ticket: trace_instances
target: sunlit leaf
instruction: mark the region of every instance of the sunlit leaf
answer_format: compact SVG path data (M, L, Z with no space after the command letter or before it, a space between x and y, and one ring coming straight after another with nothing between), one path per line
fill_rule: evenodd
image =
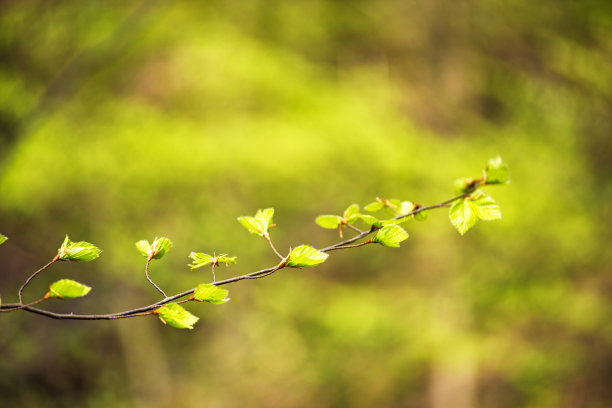
M474 210L479 219L484 220L492 220L501 219L502 217L500 206L497 203L492 197L481 191L477 191L473 196L469 198L474 205Z
M334 229L338 228L342 220L342 218L338 216L334 215L321 215L316 218L315 222L320 226L327 229Z
M485 172L486 176L485 177L486 184L505 184L509 183L510 179L509 170L507 165L502 161L501 157L498 156L489 160L486 167Z
M68 279L62 279L51 284L49 288L49 292L44 296L47 298L57 298L61 299L66 298L76 298L81 297L86 295L91 291L91 287L82 284L72 280Z
M384 204L383 203L379 201L375 201L375 202L370 203L365 206L364 209L371 212L375 212L381 210L384 206Z
M238 217L238 221L250 232L262 236L268 236L268 232L269 228L273 225L272 220L274 212L274 208L268 208L263 210L259 209L254 217L246 216Z
M399 210L400 215L404 215L408 214L413 211L414 207L414 205L412 202L408 201L402 201Z
M453 203L449 211L449 215L452 226L453 224L462 236L471 228L472 228L478 219L476 206L468 199L460 199Z
M203 253L198 253L192 252L189 254L189 258L193 259L193 262L188 266L192 269L194 269L209 265L213 262L213 256Z
M236 263L236 257L227 257L227 254L218 255L211 255L203 253L199 253L191 252L189 256L194 261L188 266L192 269L198 268L212 264L225 264L227 265Z
M343 212L343 217L346 222L351 223L357 220L359 216L359 213L360 209L358 204L352 204Z
M379 243L385 246L392 247L400 247L399 243L407 239L409 234L402 228L396 225L387 225L380 229L377 233L372 240L372 242Z
M414 214L414 216L415 220L419 221L423 221L427 219L428 215L428 211L420 211Z
M92 244L84 241L78 242L72 242L67 235L58 252L59 259L73 261L90 261L99 257L102 251Z
M150 252L149 257L151 254L153 259L158 259L162 258L165 253L169 251L172 247L172 242L168 238L162 237L156 237L154 241L150 247Z
M214 304L221 304L226 302L230 300L227 296L229 292L216 286L212 284L199 284L196 288L191 298L189 298L198 301L203 301Z
M148 257L149 251L149 244L147 240L141 240L135 243L136 247L140 254L144 256L144 257Z
M287 261L287 265L293 267L300 267L311 266L319 264L323 262L328 258L328 254L317 250L309 246L301 245L292 250Z
M5 242L8 238L5 236L1 234L0 235L0 245Z
M382 225L382 223L375 217L369 215L361 214L359 218L367 224L371 226L377 227L381 227Z
M199 319L181 306L175 303L169 303L155 310L153 314L157 314L164 324L167 324L173 327L181 329L193 329L193 326Z
M466 193L469 189L473 187L474 185L475 180L471 178L461 177L463 178L456 179L454 183L454 190L457 195L461 195Z

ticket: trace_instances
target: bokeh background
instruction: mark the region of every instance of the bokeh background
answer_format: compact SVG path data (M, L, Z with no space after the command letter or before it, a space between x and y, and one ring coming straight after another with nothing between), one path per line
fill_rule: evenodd
M612 353L610 215L612 160L612 2L600 0L573 1L333 0L288 1L72 1L22 0L0 2L0 232L10 238L0 249L0 293L4 302L16 302L16 291L27 276L54 256L65 235L94 243L105 250L99 260L85 264L62 263L47 271L27 289L26 300L36 299L54 279L67 277L94 287L83 300L47 303L49 310L80 313L103 313L123 310L157 301L156 291L143 279L143 260L133 242L163 235L172 239L174 248L150 272L167 292L175 293L210 280L209 271L187 269L189 251L228 253L238 256L238 264L217 272L222 278L272 265L276 259L263 240L249 235L235 219L272 205L276 210L273 238L281 252L302 243L320 247L337 241L335 232L320 229L312 222L318 214L339 213L353 202L364 205L377 196L434 204L452 196L454 178L479 175L488 158L499 155L511 166L512 184L487 190L502 205L503 221L481 222L463 238L451 227L446 210L432 212L426 222L405 224L411 236L399 250L370 246L334 254L322 267L283 271L267 279L229 285L231 301L223 305L186 305L202 319L193 331L166 328L154 317L107 322L55 321L26 312L0 315L0 406L5 407L455 407L612 407Z

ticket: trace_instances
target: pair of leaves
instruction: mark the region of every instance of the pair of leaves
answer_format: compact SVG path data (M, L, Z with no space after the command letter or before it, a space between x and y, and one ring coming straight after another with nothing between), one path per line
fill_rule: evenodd
M165 253L169 251L172 247L172 242L168 238L162 237L156 237L151 245L147 240L141 240L135 243L138 252L149 260L154 259L159 259L163 257Z
M450 221L457 229L461 235L464 235L468 230L474 226L478 219L489 221L492 220L501 219L501 209L495 200L487 194L481 191L478 191L473 194L461 200L455 201L451 207L449 213Z
M275 225L271 223L274 213L274 208L268 208L263 210L259 209L256 213L254 217L246 216L238 217L238 220L250 233L269 238L269 228Z
M356 204L352 204L344 211L342 216L334 215L322 215L316 218L315 222L320 226L327 229L334 229L341 228L341 225L346 224L351 224L358 220L360 216L360 207Z
M85 241L77 242L72 242L66 234L65 239L58 251L59 260L76 261L90 261L99 257L102 251L94 245Z
M158 308L153 313L157 315L163 323L179 329L193 329L193 325L200 319L176 303L169 303ZM225 303L230 300L227 296L229 292L214 285L210 284L200 284L195 289L193 294L188 300L203 301L213 304L220 304Z
M68 279L62 279L51 284L47 293L44 298L47 299L49 298L66 299L82 297L86 295L91 291L91 287L87 286L75 281Z
M194 269L209 265L215 266L219 264L223 264L227 265L232 264L237 264L236 257L229 257L225 254L218 255L214 254L212 256L208 254L191 252L189 256L193 261L189 266L192 269Z

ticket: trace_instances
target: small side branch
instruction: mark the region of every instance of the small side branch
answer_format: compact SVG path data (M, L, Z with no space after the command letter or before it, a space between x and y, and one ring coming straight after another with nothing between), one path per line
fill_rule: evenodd
M22 294L26 286L40 273L49 267L54 263L59 260L60 255L58 253L49 263L42 267L31 275L24 283L19 289L18 294L19 304L21 305L23 303Z
M164 296L164 299L168 297L164 291L149 277L148 270L151 258L147 258L147 260L145 266L145 275L148 281Z

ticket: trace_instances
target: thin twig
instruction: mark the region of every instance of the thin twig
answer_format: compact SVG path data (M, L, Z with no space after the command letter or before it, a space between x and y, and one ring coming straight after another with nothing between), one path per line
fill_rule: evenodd
M284 258L276 249L273 244L269 235L264 235L264 237L267 241L272 249L275 253L276 255L282 259L284 259Z
M149 265L151 258L147 257L147 260L145 266L145 275L148 281L165 297L163 298L167 298L167 296L165 292L149 277L148 271Z
M58 261L60 256L59 252L51 261L32 274L24 283L20 288L18 292L18 297L20 306L23 303L22 294L23 291L28 284L41 272L57 261Z

